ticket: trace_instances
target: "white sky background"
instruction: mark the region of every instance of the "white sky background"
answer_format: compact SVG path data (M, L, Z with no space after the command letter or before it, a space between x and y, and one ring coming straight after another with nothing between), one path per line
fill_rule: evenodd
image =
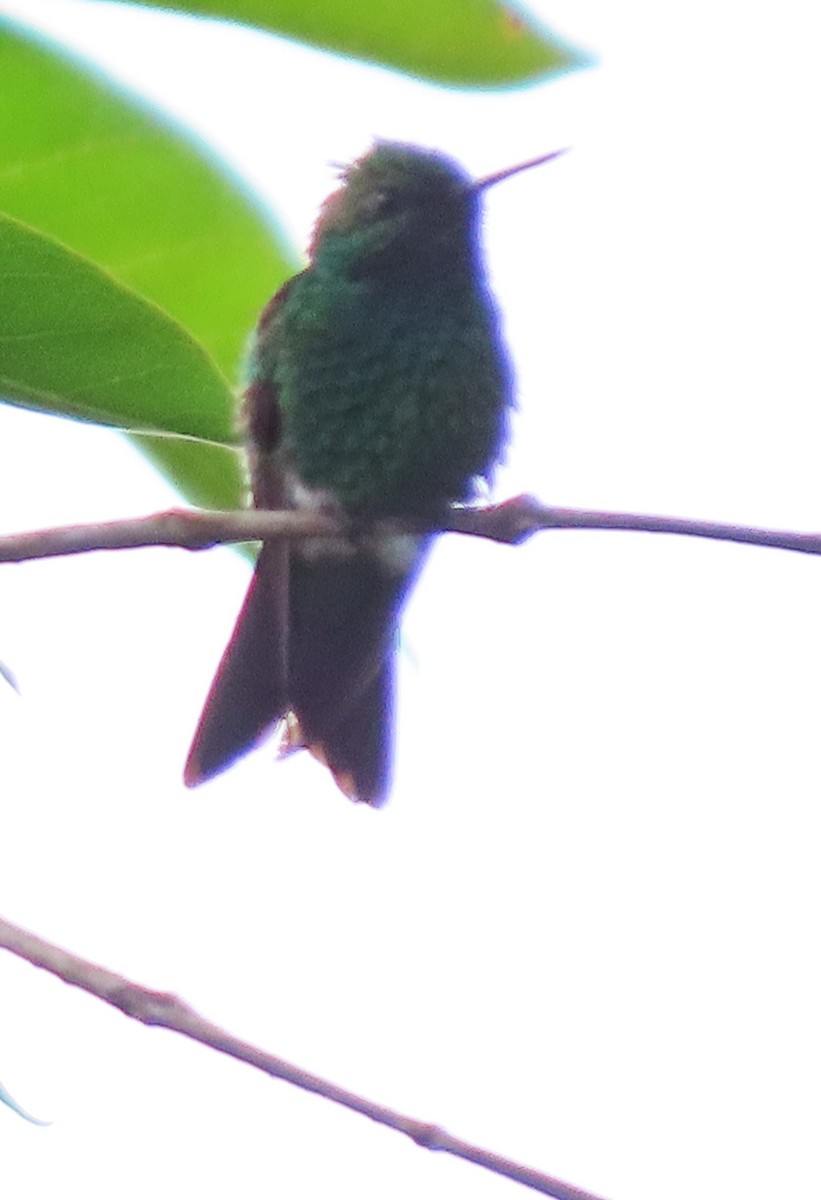
M172 990L243 1037L347 1086L616 1200L752 1200L818 1192L819 1041L821 561L784 553L639 535L559 532L514 550L453 537L442 541L406 613L395 793L380 814L349 805L310 759L274 766L264 750L195 794L178 782L191 731L247 582L248 568L231 552L140 551L2 568L0 656L16 670L24 696L0 686L3 763L0 817L0 913L150 986ZM487 257L517 365L521 409L499 496L528 490L547 501L820 529L818 324L821 257L816 17L802 0L769 7L714 0L679 6L541 0L531 8L601 60L599 67L535 89L483 96L444 91L242 31L92 3L0 0L0 9L62 32L190 123L241 171L302 245L338 162L361 152L374 134L445 148L478 175L565 144L573 153L488 195ZM24 1105L56 1123L36 1130L0 1107L1 1188L17 1200L56 1195L305 1197L514 1197L517 1186L416 1148L404 1139L163 1032L148 1030L8 956L0 956L0 1078ZM173 503L173 492L114 434L0 408L0 520L7 530L146 513Z

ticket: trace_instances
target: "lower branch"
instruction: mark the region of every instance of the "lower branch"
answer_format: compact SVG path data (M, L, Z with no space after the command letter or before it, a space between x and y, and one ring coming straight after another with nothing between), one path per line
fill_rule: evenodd
M173 994L146 989L100 966L78 957L0 918L0 947L117 1007L127 1015L144 1023L172 1030L296 1086L342 1105L406 1135L423 1148L443 1151L520 1183L556 1200L602 1200L591 1193L454 1137L437 1126L420 1122L344 1089L245 1042L206 1020Z

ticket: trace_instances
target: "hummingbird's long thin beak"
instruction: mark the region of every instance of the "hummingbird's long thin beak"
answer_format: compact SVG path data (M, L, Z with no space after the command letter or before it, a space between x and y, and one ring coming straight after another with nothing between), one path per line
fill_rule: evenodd
M565 147L500 171L475 181L473 187L475 191L483 190L514 175L552 160L566 153L569 148Z

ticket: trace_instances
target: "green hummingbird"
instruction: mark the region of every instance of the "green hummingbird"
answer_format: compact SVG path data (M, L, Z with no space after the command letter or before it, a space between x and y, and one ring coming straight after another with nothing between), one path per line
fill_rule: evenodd
M335 537L263 543L249 590L203 709L185 769L185 784L195 786L226 768L279 724L283 731L280 754L304 747L330 769L339 788L351 798L379 807L388 796L392 763L395 641L401 610L431 545L432 533L376 532L368 523L381 518L417 519L435 525L451 504L471 499L478 479L489 476L505 443L514 381L486 280L479 238L482 192L492 184L557 156L559 150L476 181L443 154L392 141L381 141L342 172L341 185L323 204L309 247L309 266L283 285L263 311L251 342L242 410L254 506L261 509L314 508L343 518L345 533Z

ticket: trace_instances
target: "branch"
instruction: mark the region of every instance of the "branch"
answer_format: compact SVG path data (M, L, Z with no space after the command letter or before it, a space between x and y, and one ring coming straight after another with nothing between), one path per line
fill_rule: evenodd
M437 1126L412 1119L396 1111L370 1101L244 1042L203 1018L173 994L146 989L102 967L74 955L0 918L0 947L96 996L143 1023L172 1030L303 1089L335 1102L406 1135L423 1148L442 1151L485 1168L557 1200L602 1200L593 1194L456 1138Z
M0 537L0 563L107 550L169 545L198 551L222 544L280 538L333 537L351 533L352 526L343 519L323 513L291 510L277 511L248 510L223 512L219 511L173 509L147 517L102 523L68 526ZM432 526L421 521L380 520L366 527L400 532L449 531L517 545L539 531L551 529L589 529L660 533L703 538L791 550L809 554L821 554L821 533L801 533L672 517L543 506L530 496L519 496L499 504L478 508L452 508L444 520Z

